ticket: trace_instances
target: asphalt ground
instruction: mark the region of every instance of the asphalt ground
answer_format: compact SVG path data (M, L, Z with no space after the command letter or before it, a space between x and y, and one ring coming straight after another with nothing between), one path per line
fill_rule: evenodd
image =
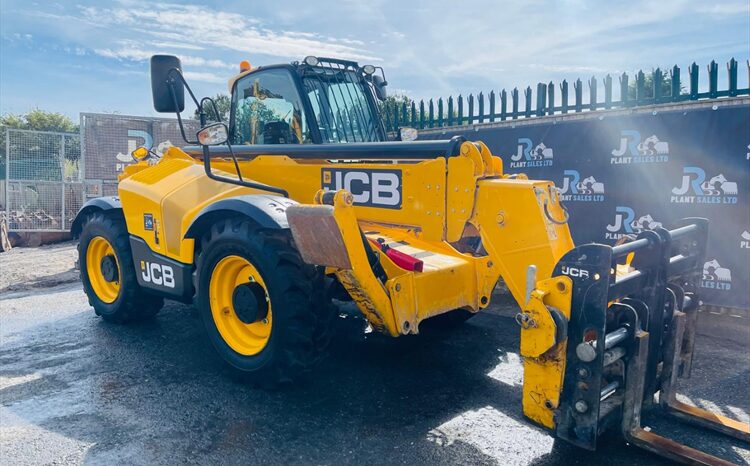
M603 438L596 452L583 451L554 438L525 420L521 411L522 364L518 355L519 329L511 317L512 308L502 304L449 332L432 332L413 337L394 339L364 332L360 319L339 319L329 356L316 371L293 386L271 392L250 388L236 379L210 347L194 307L170 302L152 322L123 326L109 325L94 315L77 283L55 287L0 295L0 461L4 464L177 464L561 464L654 465L670 463L621 441L616 435ZM701 322L693 376L685 386L688 401L745 421L750 413L748 327L722 317L708 326ZM657 432L669 434L740 464L749 464L750 449L706 432L683 428L657 415L651 420Z

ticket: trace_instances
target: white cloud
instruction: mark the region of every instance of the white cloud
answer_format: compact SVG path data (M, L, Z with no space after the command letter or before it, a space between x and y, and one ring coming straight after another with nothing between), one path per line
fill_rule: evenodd
M149 35L176 42L179 48L204 49L212 47L255 55L261 54L299 59L307 55L333 56L348 59L373 60L378 59L360 48L361 41L344 38L338 39L304 31L276 31L263 27L258 19L234 13L224 12L202 6L152 2L128 1L121 7L110 8L90 7L80 7L81 18L86 22L110 28L136 28L141 35Z
M210 83L226 83L228 82L227 78L209 72L205 72L185 71L184 75L186 79L191 80L200 81Z

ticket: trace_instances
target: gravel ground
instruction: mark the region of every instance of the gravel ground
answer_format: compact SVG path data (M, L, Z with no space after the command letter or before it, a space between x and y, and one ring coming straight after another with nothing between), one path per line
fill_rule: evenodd
M582 451L554 438L524 420L521 411L522 364L517 352L519 331L502 296L491 310L449 333L427 333L416 337L393 339L362 332L361 320L339 319L329 358L314 373L292 387L276 391L254 390L236 381L214 353L203 333L196 311L189 306L170 302L153 322L127 326L108 325L95 316L77 282L66 285L0 293L0 461L5 464L125 463L130 464L301 464L555 464L660 465L669 463L612 437L603 439L597 452ZM748 422L750 399L746 386L750 379L749 328L722 317L721 321L702 314L693 378L684 386L688 401ZM750 462L750 451L709 433L683 428L662 418L647 419L654 429L741 464ZM0 253L2 276L12 264ZM23 270L31 254L18 253Z
M33 288L42 288L78 281L78 273L74 268L77 257L76 241L67 242L30 248L20 247L14 248L7 252L0 253L0 293L11 291L18 291Z

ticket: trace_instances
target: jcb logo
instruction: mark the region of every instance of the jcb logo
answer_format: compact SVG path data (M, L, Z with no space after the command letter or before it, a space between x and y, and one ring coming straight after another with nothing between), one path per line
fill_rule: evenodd
M175 288L174 270L170 265L165 265L153 262L140 261L142 278L146 282L147 282L160 286L164 286L170 288Z
M334 191L344 189L352 194L355 205L397 209L401 208L402 196L401 170L359 169L323 169L321 173L321 184L324 189Z
M561 269L562 274L572 277L585 279L589 277L589 272L586 270L567 266L563 266Z

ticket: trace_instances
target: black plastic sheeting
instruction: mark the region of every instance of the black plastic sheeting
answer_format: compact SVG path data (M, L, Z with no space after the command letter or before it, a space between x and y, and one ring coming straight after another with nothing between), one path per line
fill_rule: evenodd
M506 173L526 173L531 178L553 180L562 191L563 199L570 212L572 233L576 244L591 242L614 244L618 237L661 225L670 228L683 217L704 217L710 220L709 244L699 292L704 303L718 306L750 308L750 105L718 105L710 107L621 115L591 115L584 119L556 121L542 120L534 124L480 126L458 130L454 128L421 134L419 139L443 139L455 135L485 142L494 154L502 157Z

